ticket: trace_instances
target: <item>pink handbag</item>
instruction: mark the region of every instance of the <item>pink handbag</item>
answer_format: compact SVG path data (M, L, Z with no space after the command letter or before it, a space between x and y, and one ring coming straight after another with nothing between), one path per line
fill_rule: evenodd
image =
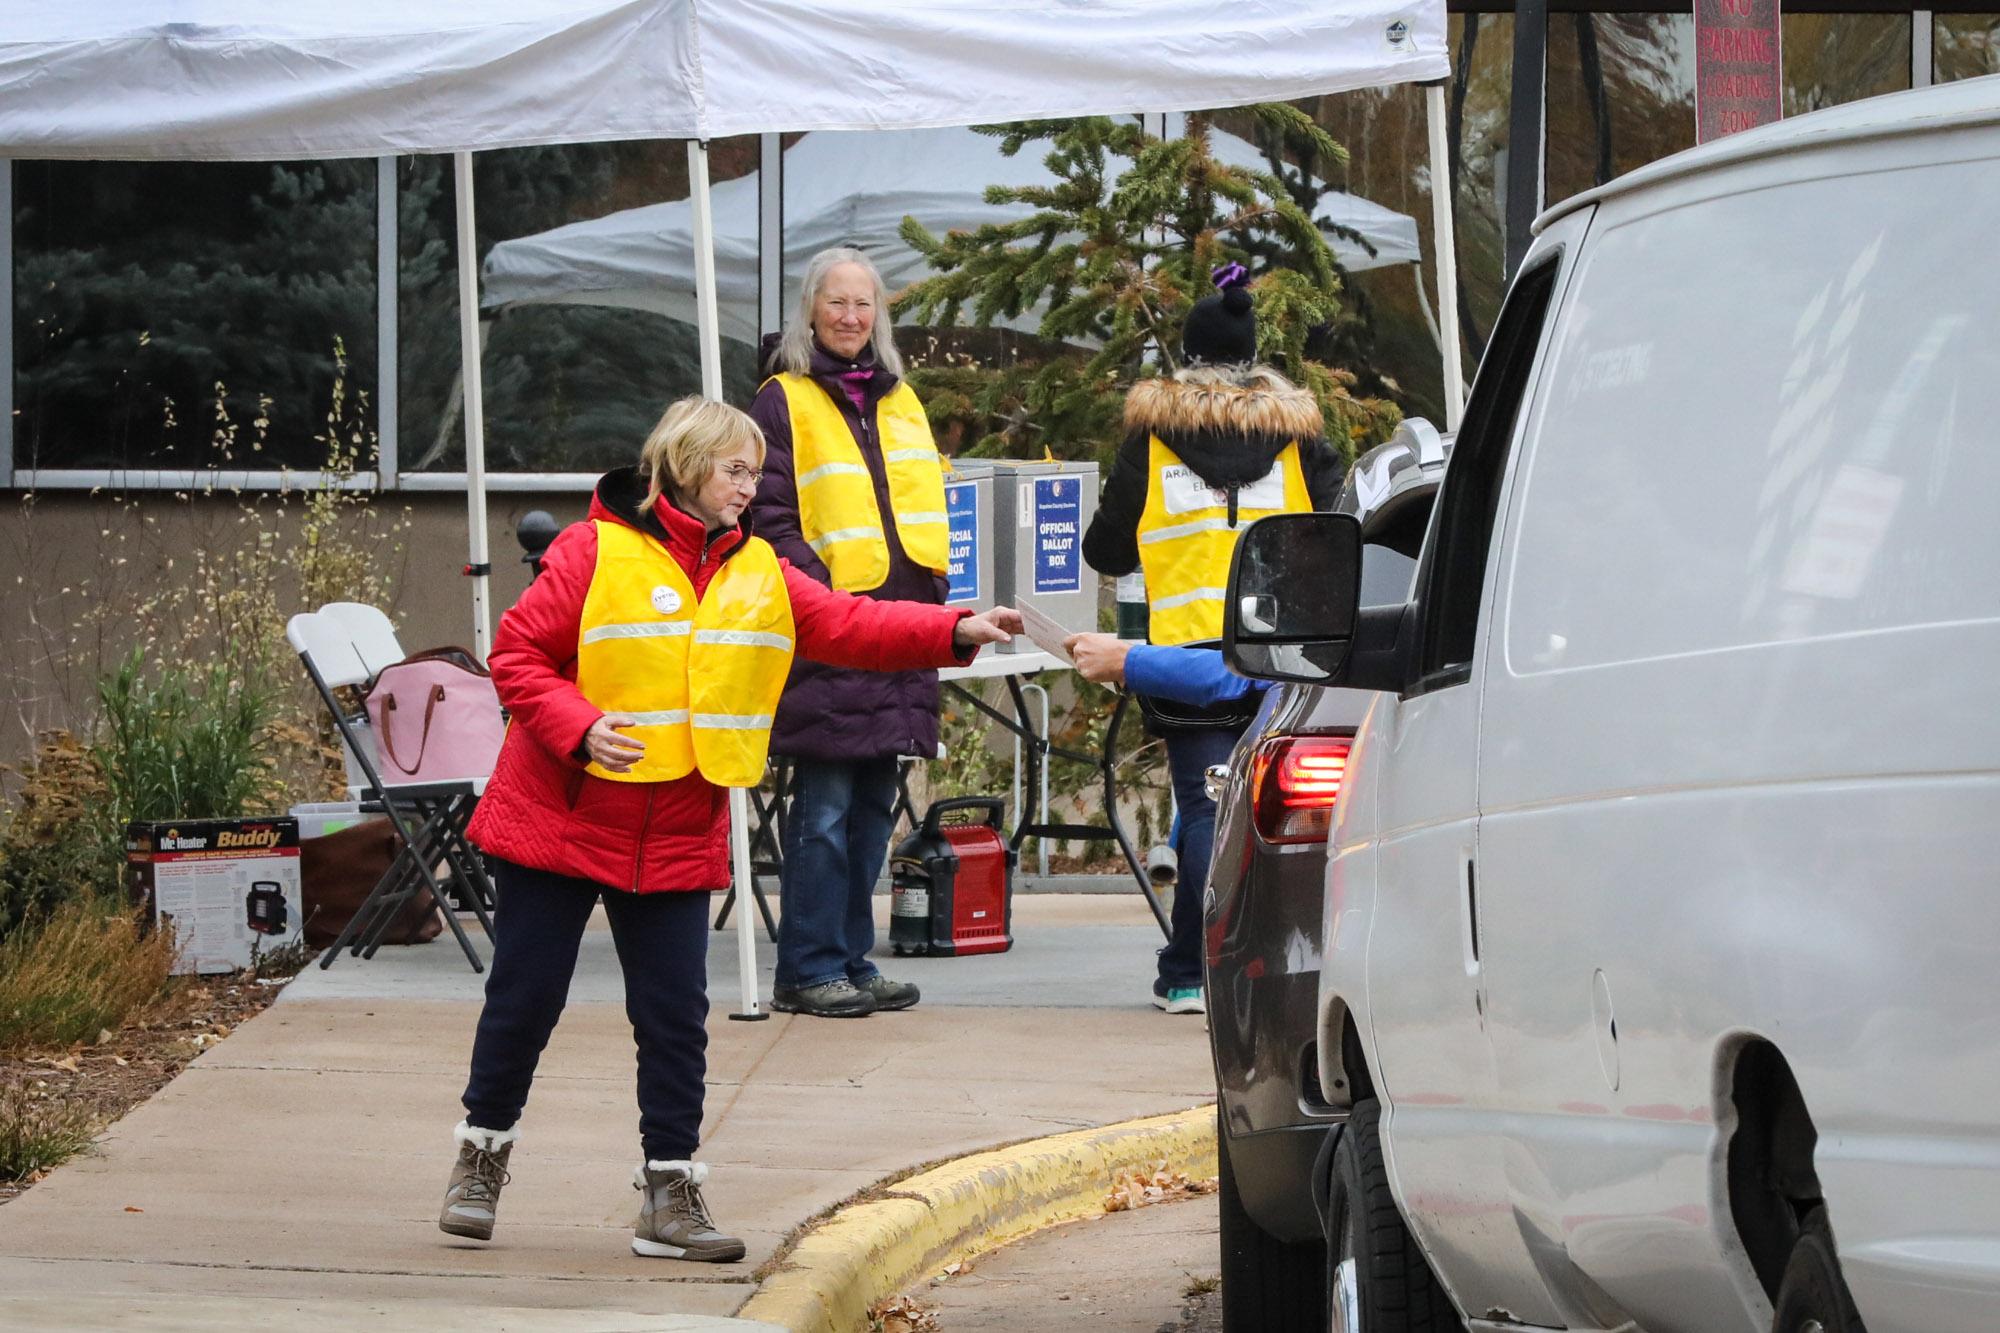
M497 758L506 726L491 675L464 648L440 648L417 653L381 669L363 700L383 761L381 773L384 783L427 782L490 777Z

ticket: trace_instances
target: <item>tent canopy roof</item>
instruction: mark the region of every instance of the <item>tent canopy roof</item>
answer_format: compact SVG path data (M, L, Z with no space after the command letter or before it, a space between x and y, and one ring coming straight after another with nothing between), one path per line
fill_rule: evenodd
M279 7L263 0L15 0L0 10L0 154L12 157L253 160L433 153L567 142L696 138L792 130L909 128L1178 108L1217 108L1448 76L1444 0L663 0L345 0L337 6Z

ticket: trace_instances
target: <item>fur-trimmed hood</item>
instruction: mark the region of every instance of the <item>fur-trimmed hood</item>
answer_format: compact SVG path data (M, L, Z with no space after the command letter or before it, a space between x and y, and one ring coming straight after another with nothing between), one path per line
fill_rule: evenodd
M1323 436L1324 424L1317 402L1309 391L1289 384L1275 373L1254 368L1241 372L1197 371L1192 376L1142 381L1131 388L1125 401L1124 424L1129 434L1143 431L1157 436L1207 484L1224 489L1248 484L1268 474L1279 452L1294 441L1305 447Z

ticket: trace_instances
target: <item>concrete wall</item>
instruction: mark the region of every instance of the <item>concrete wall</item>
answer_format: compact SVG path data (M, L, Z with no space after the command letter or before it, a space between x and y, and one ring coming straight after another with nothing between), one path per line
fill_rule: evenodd
M184 495L159 491L120 495L51 491L10 497L0 513L0 692L0 764L15 763L32 751L34 738L41 730L85 724L94 710L94 678L159 629L161 589L192 578L229 578L228 556L257 549L259 529L271 535L256 559L276 558L269 542L296 542L298 504L280 505L276 496ZM389 609L408 648L473 643L470 583L461 573L467 554L467 515L464 493L401 493L375 498L348 515L344 525L390 570L393 580ZM589 497L579 494L495 494L489 500L493 620L519 596L529 580L515 532L522 515L542 508L563 524L583 518ZM264 516L261 523L244 518L246 504ZM309 608L287 604L285 614Z

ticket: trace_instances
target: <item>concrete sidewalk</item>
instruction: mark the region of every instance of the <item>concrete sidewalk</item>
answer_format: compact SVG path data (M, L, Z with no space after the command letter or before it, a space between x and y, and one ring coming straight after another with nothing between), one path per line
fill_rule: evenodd
M401 1327L596 1330L746 1327L727 1319L753 1292L752 1274L794 1226L894 1171L1013 1140L1186 1107L1213 1096L1202 1022L1158 1014L1146 999L1160 932L1136 895L1017 897L1012 953L963 959L883 960L884 967L925 987L918 1009L856 1020L727 1021L736 1002L734 930L712 937L709 1091L702 1154L714 1172L706 1194L720 1222L750 1243L746 1262L719 1266L634 1258L628 1251L637 1156L632 1043L608 935L597 922L584 945L570 1007L542 1063L492 1245L457 1243L434 1229L481 985L449 939L302 975L279 1000L111 1130L97 1148L0 1210L0 1327L93 1328ZM767 997L771 947L759 937Z

